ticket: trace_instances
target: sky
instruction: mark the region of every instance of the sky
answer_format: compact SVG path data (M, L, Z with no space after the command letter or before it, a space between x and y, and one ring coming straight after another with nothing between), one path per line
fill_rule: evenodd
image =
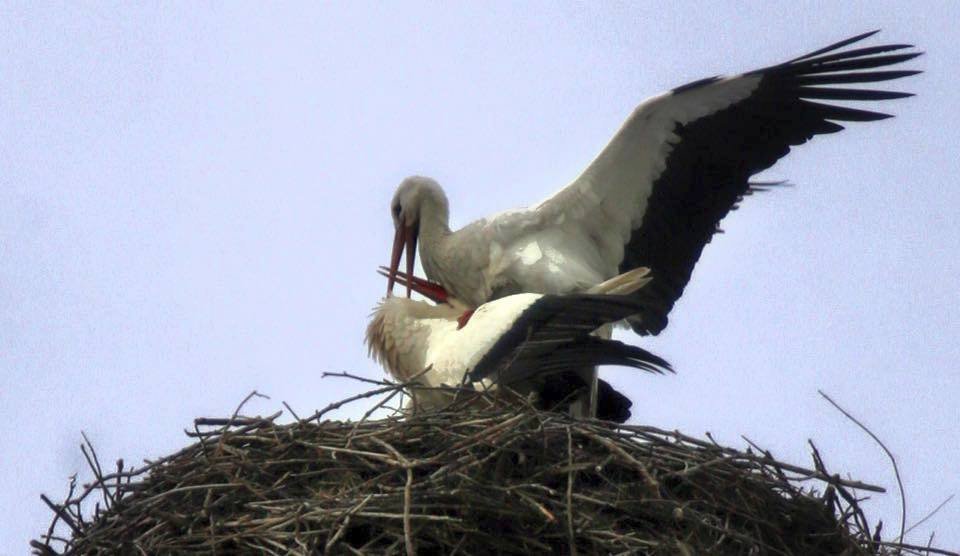
M817 395L821 388L872 429L897 458L907 495L907 522L914 523L960 488L960 286L958 69L960 3L715 2L694 10L684 3L241 3L46 3L0 2L0 408L0 507L9 508L0 525L0 554L26 553L28 540L44 532L51 517L38 495L61 499L71 473L90 479L78 445L85 430L102 460L134 462L171 453L188 442L182 431L198 416L227 416L254 388L272 398L249 403L245 412L269 414L286 402L302 415L364 389L356 383L321 377L323 371L347 371L376 379L384 376L361 345L366 319L386 287L374 270L388 259L393 230L388 207L394 188L406 175L429 174L447 188L454 227L492 213L537 202L576 177L641 100L695 79L775 64L866 30L884 29L871 43L912 42L928 53L910 65L927 73L890 85L918 96L882 104L898 118L858 125L798 148L762 177L791 180L795 187L748 197L706 249L667 330L657 338L623 336L672 361L677 376L644 376L619 368L602 374L634 399L634 421L745 446L743 435L796 465L810 464L808 438L816 443L830 469L889 489L864 504L871 521L882 519L888 539L898 529L900 504L892 467L879 446ZM960 551L960 501L955 500L906 537ZM373 402L358 402L335 416L356 419Z

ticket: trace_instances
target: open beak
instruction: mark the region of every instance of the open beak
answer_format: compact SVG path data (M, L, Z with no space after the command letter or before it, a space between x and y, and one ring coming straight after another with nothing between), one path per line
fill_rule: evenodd
M405 246L406 248L406 276L413 276L413 271L416 254L416 248L418 237L418 222L411 225L402 224L397 226L391 256L390 265L387 276L388 280L387 293L392 294L393 288L397 280L397 275L399 268L400 258ZM407 298L411 296L412 283L407 280Z
M449 295L443 286L437 283L402 272L397 271L394 275L395 282L402 286L405 286L435 302L441 304L448 302ZM381 266L378 270L379 275L390 278L389 268Z

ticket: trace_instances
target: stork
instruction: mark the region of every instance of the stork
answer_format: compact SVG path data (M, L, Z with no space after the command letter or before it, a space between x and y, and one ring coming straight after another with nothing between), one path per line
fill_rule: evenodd
M888 114L818 101L875 101L912 96L902 92L843 87L903 78L920 71L881 69L916 58L920 52L902 52L913 45L893 44L855 48L844 48L874 35L877 30L850 38L783 63L734 76L703 78L641 103L590 165L574 181L535 206L480 219L456 231L450 231L448 197L433 179L412 176L401 183L390 205L396 231L391 258L388 291L392 291L404 247L407 273L412 275L418 241L422 265L429 279L440 283L453 295L473 307L518 292L561 293L581 291L610 277L638 267L650 267L656 280L641 292L650 300L629 323L638 334L658 334L667 324L667 315L682 293L701 254L723 218L745 195L768 184L749 182L752 175L767 169L796 146L817 135L842 131L841 123L888 119Z
M641 348L590 335L597 328L636 313L643 308L643 302L631 294L649 281L648 269L636 269L595 286L587 293L561 295L515 294L482 304L472 311L472 317L462 327L458 320L468 307L421 280L400 272L397 280L434 300L436 304L388 295L376 308L367 330L366 340L370 353L396 379L405 382L413 379L424 388L413 390L414 409L438 408L450 402L450 391L441 388L474 385L479 388L507 387L522 393L536 392L543 407L552 407L554 402L569 401L574 391L592 387L582 380L576 370L597 365L621 365L658 373L671 370L669 363ZM630 401L604 382L599 389L598 418L622 422L629 417Z

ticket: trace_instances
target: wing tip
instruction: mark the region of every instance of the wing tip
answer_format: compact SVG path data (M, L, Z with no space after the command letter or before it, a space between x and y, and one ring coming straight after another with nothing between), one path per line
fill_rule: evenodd
M879 33L882 29L878 28L831 44L827 46L800 56L790 60L782 65L788 65L813 58L819 55L833 51L863 40Z

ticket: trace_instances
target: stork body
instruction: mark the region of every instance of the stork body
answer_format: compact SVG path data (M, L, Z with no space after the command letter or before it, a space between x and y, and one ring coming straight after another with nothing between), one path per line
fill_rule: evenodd
M844 129L838 122L881 120L890 115L826 103L819 100L874 101L907 97L909 93L841 87L837 85L871 83L906 77L919 71L876 69L904 62L920 55L915 52L891 54L911 45L886 45L853 49L844 48L875 33L853 37L788 62L740 75L696 81L641 103L592 163L574 181L549 198L531 208L510 211L471 223L456 232L449 229L449 203L438 183L425 177L409 177L400 186L391 202L396 232L390 270L396 273L404 246L407 250L407 273L412 273L418 239L423 267L429 278L440 283L455 296L474 307L502 296L523 292L560 293L580 291L607 278L641 266L650 268L656 281L642 292L648 299L643 313L629 320L639 334L657 334L667 325L667 314L681 294L705 245L718 229L719 222L746 194L773 184L750 183L751 176L771 166L794 147L819 134L832 133Z
M642 303L628 294L649 281L644 268L594 287L593 293L564 295L514 294L485 303L476 308L464 326L457 321L467 306L452 300L437 304L390 296L378 305L368 326L366 341L371 353L396 379L405 382L415 378L423 386L432 388L474 385L485 388L503 385L522 392L536 391L542 397L546 391L568 392L567 386L592 388L579 374L581 368L604 364L629 366L655 372L671 369L668 363L640 348L591 335L597 328L636 313L642 308ZM414 404L420 408L433 408L449 402L449 393L437 390L414 391ZM608 385L605 390L619 406L624 396L610 392ZM604 407L600 417L612 417L609 408ZM609 399L600 405L609 406Z

